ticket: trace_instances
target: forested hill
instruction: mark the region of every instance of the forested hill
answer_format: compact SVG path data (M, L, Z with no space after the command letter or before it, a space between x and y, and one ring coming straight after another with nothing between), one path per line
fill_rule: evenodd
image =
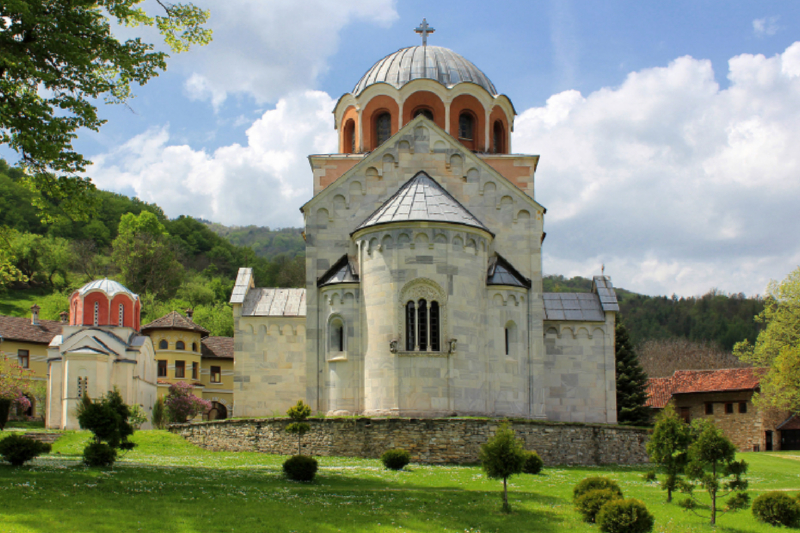
M298 228L288 228L272 230L268 227L250 226L229 226L202 220L213 232L229 241L234 245L251 248L257 256L272 259L279 255L284 255L290 259L305 253L305 242L302 236L302 230Z

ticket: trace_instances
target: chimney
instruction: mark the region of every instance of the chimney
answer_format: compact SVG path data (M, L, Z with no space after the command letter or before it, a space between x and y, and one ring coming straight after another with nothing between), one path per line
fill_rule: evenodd
M65 312L67 311L61 311L63 312L59 313L60 318L60 322L65 325L68 321L69 313Z
M193 314L193 309L191 308L187 308L185 311L187 318L189 318L191 321Z
M38 305L34 304L30 309L31 309L31 324L35 326L35 325L39 325L39 314L40 308Z

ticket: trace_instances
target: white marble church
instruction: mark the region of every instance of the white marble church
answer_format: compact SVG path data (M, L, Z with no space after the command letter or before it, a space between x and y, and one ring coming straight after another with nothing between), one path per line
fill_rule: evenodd
M270 416L303 399L317 412L353 415L427 417L452 416L504 416L568 421L616 423L614 333L617 299L608 277L595 277L591 294L542 293L543 206L535 200L534 176L539 156L511 153L515 109L476 65L451 50L426 44L431 28L422 22L423 45L404 48L378 61L338 102L333 112L339 137L339 154L310 155L314 196L304 206L306 249L306 289L259 288L250 268L241 268L231 299L235 323L235 416Z

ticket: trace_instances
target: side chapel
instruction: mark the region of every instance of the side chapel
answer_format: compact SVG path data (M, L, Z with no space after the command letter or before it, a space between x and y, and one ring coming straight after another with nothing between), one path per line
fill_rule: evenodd
M535 200L534 175L540 156L511 153L515 107L474 64L452 50L426 44L432 28L422 21L422 45L402 49L378 61L334 107L334 125L339 135L339 153L309 156L313 178L313 197L301 209L305 219L306 285L304 289L259 288L250 268L241 268L231 298L235 323L234 410L236 416L268 416L304 399L314 411L335 415L434 417L441 416L506 416L582 422L616 423L614 331L617 302L609 277L595 276L591 293L542 293L543 206Z

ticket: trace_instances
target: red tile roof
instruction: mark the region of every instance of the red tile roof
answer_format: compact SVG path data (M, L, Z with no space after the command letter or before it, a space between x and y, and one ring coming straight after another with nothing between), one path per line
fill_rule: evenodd
M20 341L41 344L49 344L53 337L61 333L63 324L59 321L41 320L35 326L31 324L31 319L22 317L0 316L0 335L6 340Z
M209 336L201 340L201 350L202 357L233 359L234 357L234 339L231 337L221 337Z
M648 380L648 399L646 405L653 408L663 408L673 395L680 394L743 391L754 390L758 387L761 369L747 368L736 368L732 369L706 370L696 370L676 371L670 378L652 378Z
M210 332L201 326L195 323L190 319L182 315L176 311L172 311L166 315L151 322L142 327L142 331L143 333L149 330L162 329L177 329L193 331L208 335Z
M796 415L793 415L779 425L778 425L776 429L781 430L796 430L800 429L800 416Z

